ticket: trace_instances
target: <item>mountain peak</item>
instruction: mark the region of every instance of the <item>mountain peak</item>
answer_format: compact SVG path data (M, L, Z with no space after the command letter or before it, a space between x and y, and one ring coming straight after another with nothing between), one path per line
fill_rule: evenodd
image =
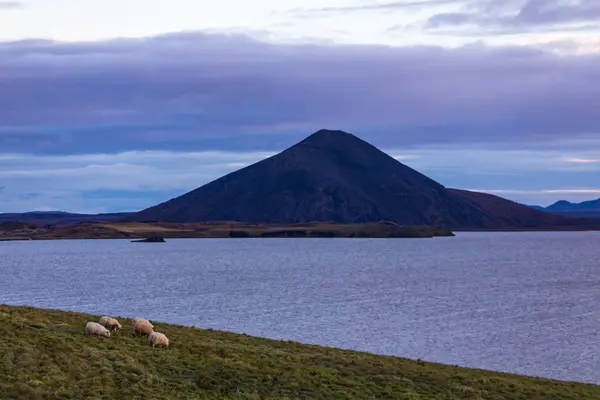
M352 138L356 138L356 136L341 130L321 129L314 133L304 139L302 142L307 142L330 141L335 141L347 139Z

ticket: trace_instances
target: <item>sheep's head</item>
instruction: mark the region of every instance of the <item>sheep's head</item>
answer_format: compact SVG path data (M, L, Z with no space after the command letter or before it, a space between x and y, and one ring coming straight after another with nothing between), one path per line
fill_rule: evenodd
M110 337L111 335L110 331L107 330L102 334L106 337Z

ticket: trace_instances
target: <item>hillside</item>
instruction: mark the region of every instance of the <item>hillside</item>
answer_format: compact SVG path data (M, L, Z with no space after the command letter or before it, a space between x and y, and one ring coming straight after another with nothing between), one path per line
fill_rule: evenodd
M531 229L564 230L572 229L576 230L583 229L600 229L600 222L591 219L577 218L570 218L563 216L548 213L490 194L454 189L447 189L450 191L472 203L475 206L485 215L488 222L482 229L522 230ZM455 227L459 229L462 227Z
M600 219L600 209L596 210L575 210L553 211L547 211L550 213L557 215L561 215L566 217L575 218L599 219Z
M26 307L0 306L0 355L0 399L122 399L126 398L165 399L270 399L312 398L333 399L458 399L515 400L546 399L582 400L600 398L600 386L557 381L484 371L296 343L258 338L245 335L173 325L152 321L156 331L164 332L170 338L170 347L152 349L143 338L131 337L129 319L119 318L124 328L110 338L88 337L84 334L85 322L98 320L99 316Z
M501 211L490 208L482 209L481 205L462 193L447 190L444 186L403 164L352 134L340 131L321 130L295 145L274 156L229 174L188 193L127 217L131 221L163 221L176 222L231 221L286 224L320 221L324 222L351 223L389 221L404 225L424 225L474 229L508 227L515 228L518 221L527 220L526 228L570 227L579 222L556 218L542 212L528 215L529 207L513 203L499 204ZM583 226L600 226L597 222L583 222ZM516 214L507 215L508 210Z

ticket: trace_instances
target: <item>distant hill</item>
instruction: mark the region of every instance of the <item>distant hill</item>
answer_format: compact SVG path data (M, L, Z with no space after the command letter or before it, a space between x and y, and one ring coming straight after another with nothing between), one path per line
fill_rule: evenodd
M572 203L568 201L562 200L555 203L545 208L548 211L600 211L600 198L595 200L586 201L579 203Z
M0 214L0 223L5 222L14 222L19 221L41 225L65 225L90 221L102 221L106 222L111 221L118 221L132 214L133 213L118 213L96 214L83 214L71 213L60 211L31 211L33 212L21 213L8 213Z
M587 201L579 203L573 203L565 200L561 200L547 207L531 206L529 207L557 215L582 218L591 218L600 219L600 199Z
M412 169L355 136L342 131L320 130L299 143L276 155L229 174L188 193L127 217L131 221L201 222L206 221L237 221L249 223L296 223L320 221L347 223L389 221L405 225L426 225L481 229L557 228L599 226L598 221L577 220L551 215L498 197L457 190L450 190L424 175Z

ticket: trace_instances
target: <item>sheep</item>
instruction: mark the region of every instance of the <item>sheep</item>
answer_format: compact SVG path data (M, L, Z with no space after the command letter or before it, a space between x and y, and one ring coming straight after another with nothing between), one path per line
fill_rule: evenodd
M169 339L163 333L157 332L152 332L148 337L148 341L150 345L154 348L155 347L168 347L169 345Z
M110 337L111 335L110 331L103 326L98 323L94 322L88 322L85 327L86 335L90 336L91 335Z
M136 334L142 335L142 336L151 334L153 331L154 326L148 321L140 318L137 318L132 321L132 331L133 335L138 335Z
M109 330L114 332L119 330L123 327L122 326L117 320L111 317L107 316L102 316L100 319L99 323L103 326Z
M145 320L147 319L136 317L138 318L133 318L132 322L132 326L137 324L139 322L145 322L149 324L150 326L150 327L154 328L154 326L149 322L151 321Z

